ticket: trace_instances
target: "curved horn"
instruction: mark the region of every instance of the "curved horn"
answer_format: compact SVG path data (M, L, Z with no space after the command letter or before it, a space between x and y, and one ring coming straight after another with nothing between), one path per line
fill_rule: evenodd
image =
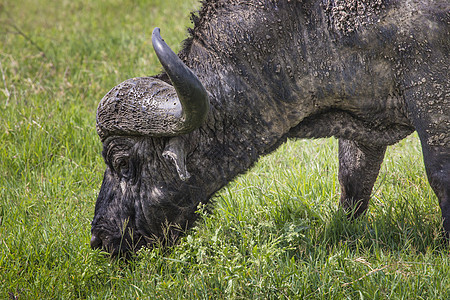
M180 100L185 120L184 125L184 131L191 131L199 127L205 121L209 108L209 103L207 93L203 85L197 77L181 60L170 48L161 37L159 28L154 28L152 35L152 41L155 52L159 60L170 79L175 89Z
M133 78L120 83L105 95L99 104L97 111L97 132L102 140L112 135L174 136L188 133L201 126L206 118L209 108L207 92L197 77L168 46L161 38L159 28L153 31L152 40L154 49L167 74L172 82L173 86L159 79L152 77Z

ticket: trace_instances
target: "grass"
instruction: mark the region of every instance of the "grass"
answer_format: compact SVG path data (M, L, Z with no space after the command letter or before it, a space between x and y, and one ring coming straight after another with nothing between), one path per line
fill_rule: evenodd
M251 170L218 193L213 202L214 209L210 215L200 206L201 221L172 249L142 250L131 264L110 260L89 248L90 224L104 168L100 143L95 130L95 113L98 102L111 87L127 78L155 74L161 69L151 48L150 36L153 28L159 25L167 43L177 50L189 24L188 12L200 8L195 0L109 1L46 1L19 0L0 2L0 299L7 299L153 299L221 299L450 299L450 253L440 237L441 223L437 199L427 183L417 137L413 135L389 149L374 191L368 215L351 223L338 211L339 185L337 179L337 142L333 139L309 141L289 141L276 152L264 158Z

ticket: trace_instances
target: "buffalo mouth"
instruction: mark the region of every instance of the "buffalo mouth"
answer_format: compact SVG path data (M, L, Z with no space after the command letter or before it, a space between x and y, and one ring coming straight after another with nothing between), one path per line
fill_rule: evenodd
M117 235L109 234L108 231L95 229L93 227L90 243L91 248L94 250L100 250L109 253L111 257L129 257L130 255L135 253L145 246L147 247L151 247L152 242L142 234L131 228L126 228L121 235Z
M91 236L90 245L93 250L100 250L109 253L111 257L123 257L128 258L144 247L151 249L154 247L166 247L175 244L184 231L180 226L174 225L166 225L159 229L157 234L147 234L133 228L127 227L122 234L117 235L111 234L107 230L103 230L98 228L93 228Z

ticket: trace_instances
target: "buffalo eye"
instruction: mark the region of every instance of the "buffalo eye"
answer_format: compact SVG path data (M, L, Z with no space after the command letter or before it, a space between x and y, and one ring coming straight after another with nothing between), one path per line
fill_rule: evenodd
M114 159L113 164L112 164L114 169L121 178L128 178L130 174L130 169L129 158L127 157L121 157L123 158L118 158Z
M135 144L135 141L133 139L121 138L111 138L105 142L104 146L103 155L105 157L105 161L116 174L121 178L128 179L131 173L131 164L132 148Z

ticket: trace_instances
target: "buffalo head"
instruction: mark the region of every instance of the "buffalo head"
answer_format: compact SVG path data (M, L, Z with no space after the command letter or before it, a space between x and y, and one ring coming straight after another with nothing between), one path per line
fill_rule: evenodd
M100 102L97 113L97 131L103 143L103 156L107 166L95 209L95 214L92 224L92 233L91 244L92 248L102 248L114 255L137 250L143 246L158 243L173 242L183 230L193 223L197 206L205 197L204 192L191 183L196 182L187 171L185 166L186 146L186 134L198 128L204 121L209 110L209 104L207 92L197 77L167 45L160 36L159 27L153 31L152 40L154 49L171 83L152 77L136 78L130 79L113 88Z

